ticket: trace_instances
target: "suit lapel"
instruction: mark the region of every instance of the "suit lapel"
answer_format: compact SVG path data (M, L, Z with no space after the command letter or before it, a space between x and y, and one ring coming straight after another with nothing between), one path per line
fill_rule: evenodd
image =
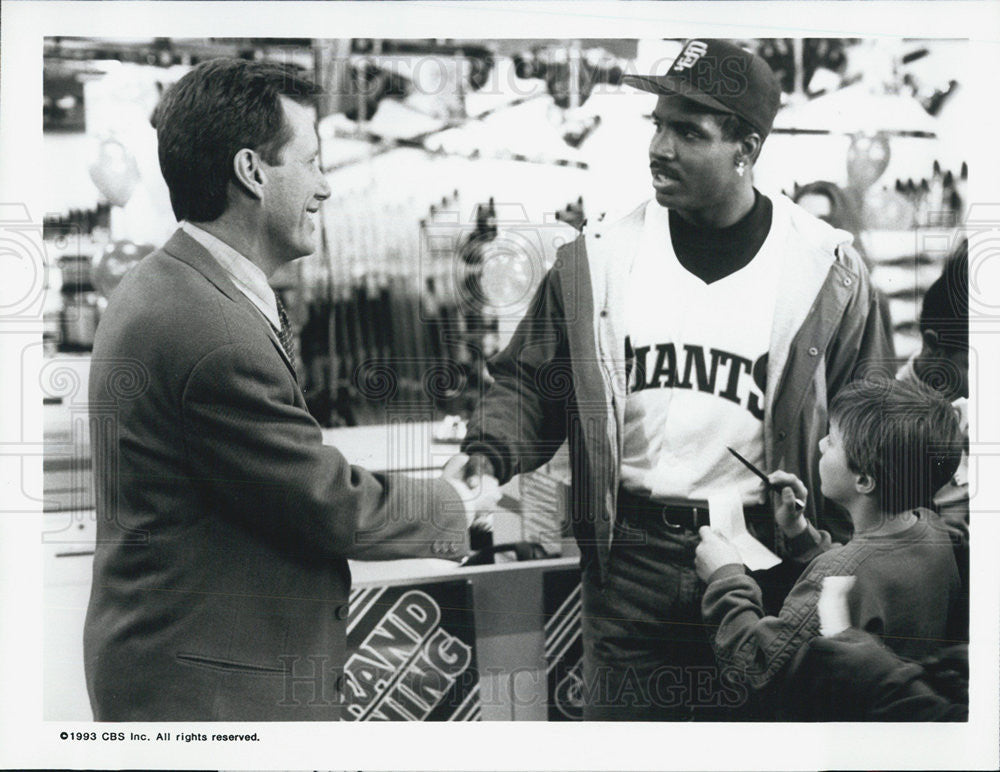
M206 248L182 230L178 229L162 249L167 253L195 269L229 299L247 309L261 320L273 345L292 375L297 379L294 363L290 361L287 354L271 324L261 312L232 281L226 272Z
M289 358L286 352L269 321L260 314L259 310L255 308L253 309L262 317L263 321L266 326L269 338L290 372L297 381L297 375L294 364Z
M271 343L279 354L293 376L297 380L297 375L294 364L289 358L276 333L270 322L256 306L255 306L244 295L241 300L260 318L264 325Z

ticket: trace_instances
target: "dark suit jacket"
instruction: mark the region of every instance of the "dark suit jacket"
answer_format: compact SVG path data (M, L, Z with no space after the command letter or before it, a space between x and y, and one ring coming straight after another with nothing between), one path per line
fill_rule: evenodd
M97 332L90 376L90 413L98 524L92 588L84 635L85 670L96 720L329 720L338 718L350 580L347 558L380 559L414 556L442 556L446 543L454 558L463 547L466 521L461 500L447 482L375 475L350 465L335 448L322 445L320 427L311 417L282 348L266 320L195 240L179 230L164 247L148 256L126 276L113 295Z

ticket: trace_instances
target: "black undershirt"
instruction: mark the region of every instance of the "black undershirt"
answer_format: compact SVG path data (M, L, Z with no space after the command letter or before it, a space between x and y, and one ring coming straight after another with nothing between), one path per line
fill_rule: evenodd
M706 283L710 284L736 272L749 264L765 241L771 227L773 210L772 201L754 188L755 199L753 207L745 216L732 225L722 228L705 228L694 225L685 220L674 211L669 211L669 224L671 241L678 260L685 269Z

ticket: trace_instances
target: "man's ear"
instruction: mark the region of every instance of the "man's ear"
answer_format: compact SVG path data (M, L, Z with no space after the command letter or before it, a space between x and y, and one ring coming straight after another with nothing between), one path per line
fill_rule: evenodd
M855 476L855 487L858 493L865 495L870 495L875 491L877 483L875 479L871 474L860 473Z
M740 141L740 148L739 157L745 158L750 165L754 165L758 158L763 141L760 135L756 132L752 132Z
M235 155L233 161L234 174L237 182L246 193L257 199L263 199L263 187L266 180L265 172L259 155L249 148L242 148Z

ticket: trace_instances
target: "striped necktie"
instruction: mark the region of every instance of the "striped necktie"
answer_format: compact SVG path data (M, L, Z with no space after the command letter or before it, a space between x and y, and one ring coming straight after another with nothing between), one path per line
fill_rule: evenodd
M295 366L295 342L294 337L285 308L276 292L275 299L281 326L279 336L280 342L290 362Z

